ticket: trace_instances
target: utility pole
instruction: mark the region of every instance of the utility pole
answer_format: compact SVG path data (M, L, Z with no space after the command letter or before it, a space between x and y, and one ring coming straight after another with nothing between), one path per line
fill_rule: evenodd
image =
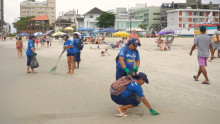
M1 20L1 28L0 26L1 30L1 36L3 36L3 32L4 18L4 0L1 0L0 3L1 4L0 9L1 13L0 11L1 18L0 16Z

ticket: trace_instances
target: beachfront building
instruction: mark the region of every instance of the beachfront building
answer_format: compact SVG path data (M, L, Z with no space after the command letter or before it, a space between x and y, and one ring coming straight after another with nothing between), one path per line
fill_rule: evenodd
M210 0L208 4L207 1L201 0L186 0L186 3L173 3L175 2L169 3L163 3L160 8L161 18L160 16L161 23L161 27L164 28L168 26L167 23L168 23L167 16L167 11L177 9L187 9L188 6L188 8L197 9L202 9L215 10L219 10L220 8L219 4L215 3L213 4Z
M3 30L4 26L3 28L4 22L4 0L0 0L0 36L3 35L3 31L4 32Z
M50 24L49 23L49 17L47 15L43 15L43 16L36 17L31 19L27 25L24 27L26 27L25 30L21 30L20 33L35 34L33 33L39 32L46 33L46 31L51 30L53 30L53 26Z
M213 16L213 20L209 23L219 23L219 18L220 10L216 10L198 9L176 9L174 10L167 11L167 15L168 25L166 26L176 26L187 29L192 28L192 25L195 24L199 24L206 23L208 18L208 16L211 12Z
M136 9L132 11L132 17L136 20L142 20L142 24L145 24L146 25L146 29L149 30L151 30L149 29L153 26L151 25L160 25L160 7L150 6L148 7L147 7Z
M84 26L84 17L76 17L77 22L76 20L76 27L77 25L76 29L81 28L85 27Z
M55 22L56 18L56 0L47 0L42 2L38 2L34 0L26 0L20 3L20 17L36 16L36 17L44 15L48 15L49 19L49 23L51 24Z
M65 29L67 27L74 27L74 23L73 22L69 20L61 19L62 20L57 20L54 24L53 22L54 27L54 31L57 32L58 32Z
M84 15L84 28L92 28L94 30L99 30L99 27L96 25L98 21L96 20L98 16L99 17L103 12L103 11L96 7L86 13Z

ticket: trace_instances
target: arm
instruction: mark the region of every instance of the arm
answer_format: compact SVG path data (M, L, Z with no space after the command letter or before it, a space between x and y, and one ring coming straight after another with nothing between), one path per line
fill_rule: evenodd
M67 48L73 48L73 46L66 46L65 44L65 48L69 49Z
M60 55L59 57L60 59L62 55L65 51L65 48Z
M191 57L192 53L196 47L198 45L194 44L191 49L190 54Z
M147 99L145 97L141 97L141 99L144 104L149 110L152 109L152 108L149 103Z
M139 68L140 64L140 60L137 60L136 62L136 66L138 66Z
M121 63L122 68L125 68L126 67L125 62L125 58L123 57L119 57L120 65Z
M31 49L33 52L34 54L35 52L34 47L31 47Z
M214 50L212 44L210 44L209 47L210 47L211 55L211 60L215 59L214 58Z
M219 34L217 32L216 37L218 42L220 42Z

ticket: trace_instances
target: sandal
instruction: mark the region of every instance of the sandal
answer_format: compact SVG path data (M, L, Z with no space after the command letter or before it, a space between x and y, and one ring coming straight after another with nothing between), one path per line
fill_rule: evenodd
M201 83L204 84L210 85L211 84L205 81Z
M121 114L115 114L115 116L120 117L126 117L128 116L124 113L119 113Z
M198 81L196 78L195 74L193 77L195 81Z

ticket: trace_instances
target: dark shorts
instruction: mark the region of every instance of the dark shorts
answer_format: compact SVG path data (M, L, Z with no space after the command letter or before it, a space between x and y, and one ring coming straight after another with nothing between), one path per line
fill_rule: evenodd
M129 105L138 106L141 102L141 100L139 96L138 97L136 93L135 93L132 95L127 97L123 97L122 95L117 96L111 95L111 99L117 104L122 105Z
M75 54L73 53L68 53L67 56L75 56Z
M76 52L75 61L76 62L80 62L81 60L81 56L80 58L81 52Z
M101 51L102 54L106 52L102 51Z
M31 56L27 56L27 66L30 66L31 60Z
M127 76L127 74L124 70L123 68L123 70L121 69L117 66L116 69L116 80L117 80L124 76Z

